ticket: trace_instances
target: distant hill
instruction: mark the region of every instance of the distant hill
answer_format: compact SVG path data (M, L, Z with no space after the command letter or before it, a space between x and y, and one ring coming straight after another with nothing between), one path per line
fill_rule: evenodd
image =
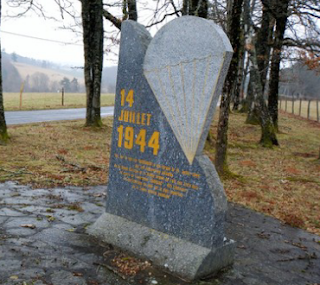
M3 90L6 92L19 92L22 82L24 82L24 92L55 92L63 87L65 88L66 92L85 92L83 70L83 68L66 66L48 61L32 59L32 58L23 57L15 53L9 54L5 52L2 53ZM117 67L107 67L103 69L102 82L102 92L114 93L115 91Z
M71 75L67 72L63 70L55 69L57 70L33 66L28 64L16 62L12 62L13 66L17 69L20 75L23 79L25 79L29 76L31 76L36 73L42 73L48 76L50 80L51 81L55 81L60 82L65 77L69 78L72 81L73 77L77 78L80 84L84 84L84 80L82 76L73 76Z

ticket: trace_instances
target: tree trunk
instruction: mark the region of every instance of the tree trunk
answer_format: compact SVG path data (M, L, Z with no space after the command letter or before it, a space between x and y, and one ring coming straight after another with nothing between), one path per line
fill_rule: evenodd
M128 0L127 4L128 6L129 21L130 20L137 21L138 19L137 7L136 0Z
M4 144L8 141L9 137L8 136L6 123L4 111L3 97L2 78L2 67L1 46L1 42L0 45L0 144ZM1 0L0 2L0 24L1 22Z
M250 62L249 58L247 58L243 72L243 76L240 88L240 93L242 97L241 103L241 107L240 112L242 113L246 113L249 111L248 92L248 87L246 83L248 79L249 70ZM246 55L243 56L246 57Z
M288 9L290 0L283 0L275 3L273 8L274 10L274 14L276 18L276 27L274 43L272 56L270 76L269 91L268 108L274 125L276 130L278 130L278 97L280 69L281 56L281 52L283 44L284 34L288 17Z
M240 102L240 93L242 77L242 73L243 69L242 66L239 66L239 68L236 83L234 87L233 93L232 95L233 101L233 105L232 109L233 111L237 111L239 110Z
M256 103L254 107L259 115L259 119L261 128L261 135L260 144L266 147L271 147L274 145L278 145L278 143L274 126L269 114L268 109L264 97L262 85L262 81L260 75L258 64L256 48L256 43L255 45L253 34L253 29L251 25L251 32L248 33L248 37L246 47L247 45L251 63L250 76L251 87L256 98L255 103ZM247 21L251 21L250 15L247 15ZM244 13L248 14L248 12Z
M183 0L183 2L181 12L183 16L186 15L188 15L188 12L189 0Z
M1 60L2 62L1 53L1 44L0 47L0 144L5 144L8 140L9 137L8 136L6 123L4 111L3 96L2 81L2 77Z
M182 12L182 15L190 15L206 18L208 17L208 0L183 0L183 4L181 12Z
M199 17L206 18L208 17L208 0L191 0L192 6L192 11L191 15L194 15Z
M246 124L257 125L259 125L259 117L260 115L257 110L255 102L256 100L255 95L252 84L252 78L250 75L250 79L248 84L247 99L247 109L248 107L247 113ZM251 70L250 73L251 75Z
M257 37L256 49L257 53L257 61L259 69L260 74L263 93L264 93L267 77L270 58L270 52L271 50L270 45L273 35L273 30L275 22L270 11L268 6L266 4L270 0L263 0L263 11L260 30L258 30Z
M260 121L261 131L261 135L260 144L265 147L271 147L274 145L279 145L277 140L276 135L275 129L272 121L269 115L268 109L264 99L260 77L257 64L252 66L250 71L252 78L252 87L253 91L257 94L257 102L256 106L257 110L260 115L259 117Z
M216 148L215 165L217 170L219 174L224 174L228 171L227 164L228 129L229 115L232 88L237 75L239 62L241 33L240 26L241 28L240 22L242 11L242 6L243 0L239 0L237 1L233 1L231 14L228 15L228 34L231 44L234 48L234 52L227 76L222 95L219 118L217 138Z
M87 101L86 120L86 126L96 126L100 127L102 125L100 111L101 85L101 81L103 61L103 7L102 0L82 0L82 20L83 32L84 52L85 58L84 71L86 90Z
M274 127L271 119L269 115L268 108L265 101L263 92L261 76L260 75L257 56L256 46L254 34L253 23L250 12L250 8L249 0L246 0L244 7L244 20L248 30L246 34L246 44L247 50L249 54L249 58L251 63L250 74L250 82L253 94L254 94L256 99L254 108L256 108L259 118L261 129L261 135L260 144L266 147L271 147L278 144Z
M236 81L234 81L234 85L232 97L233 103L233 111L238 111L241 99L240 97L241 95L241 87L244 74L245 55L244 40L244 25L242 25L241 30L242 28L241 37L241 41L239 56L239 61L238 72Z

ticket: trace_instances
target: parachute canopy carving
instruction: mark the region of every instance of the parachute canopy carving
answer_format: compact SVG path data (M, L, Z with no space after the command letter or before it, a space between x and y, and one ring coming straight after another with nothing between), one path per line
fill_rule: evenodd
M196 17L185 16L174 20L160 29L149 45L146 54L143 68L144 74L176 137L191 166L196 155L201 154L217 104L233 51L228 38L221 29L211 21Z

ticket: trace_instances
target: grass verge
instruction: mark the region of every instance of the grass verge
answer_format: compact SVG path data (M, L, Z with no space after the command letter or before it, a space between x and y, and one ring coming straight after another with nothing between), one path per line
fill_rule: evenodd
M230 119L229 146L228 161L231 175L226 176L223 181L229 201L236 202L255 210L278 218L284 222L307 230L320 235L320 160L318 159L320 142L320 124L280 113L280 133L278 137L281 146L272 149L264 148L258 145L260 137L260 126L246 125L244 114L232 114ZM85 128L83 120L74 121L11 126L8 129L11 139L7 146L0 146L0 182L11 180L24 184L30 184L36 187L48 187L70 185L94 185L107 183L108 166L110 151L110 143L112 128L112 118L106 118L102 120L104 125L103 129ZM213 161L216 129L216 122L211 128L212 138L211 145L207 144L205 151Z
M0 146L0 182L8 180L14 180L24 184L30 184L34 187L50 187L64 185L92 185L105 183L107 178L108 157L110 152L109 145L111 137L112 123L111 119L103 119L104 126L101 128L94 128L84 127L84 120L60 122L10 126L8 130L11 138L7 146Z
M243 114L232 114L229 132L228 164L230 172L237 175L231 175L223 181L229 201L238 203L255 210L277 218L290 225L302 228L320 235L320 160L318 159L320 143L320 124L313 121L308 121L284 113L280 113L280 133L278 137L281 146L270 149L261 147L258 143L261 135L259 126L248 125L244 124L245 118ZM214 155L213 148L206 145L206 152L213 161ZM212 126L212 133L216 134L216 126Z

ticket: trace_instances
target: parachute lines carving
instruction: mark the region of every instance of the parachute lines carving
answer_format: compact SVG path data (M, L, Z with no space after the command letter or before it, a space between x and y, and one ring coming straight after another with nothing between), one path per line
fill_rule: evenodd
M223 58L217 56L210 55L206 57L183 62L174 65L170 65L156 69L149 70L145 69L144 73L175 135L191 166L197 151L200 138L202 134L208 110L211 105L216 88L217 83L223 64ZM216 80L207 80L209 79L216 78ZM221 62L217 63L219 57Z

